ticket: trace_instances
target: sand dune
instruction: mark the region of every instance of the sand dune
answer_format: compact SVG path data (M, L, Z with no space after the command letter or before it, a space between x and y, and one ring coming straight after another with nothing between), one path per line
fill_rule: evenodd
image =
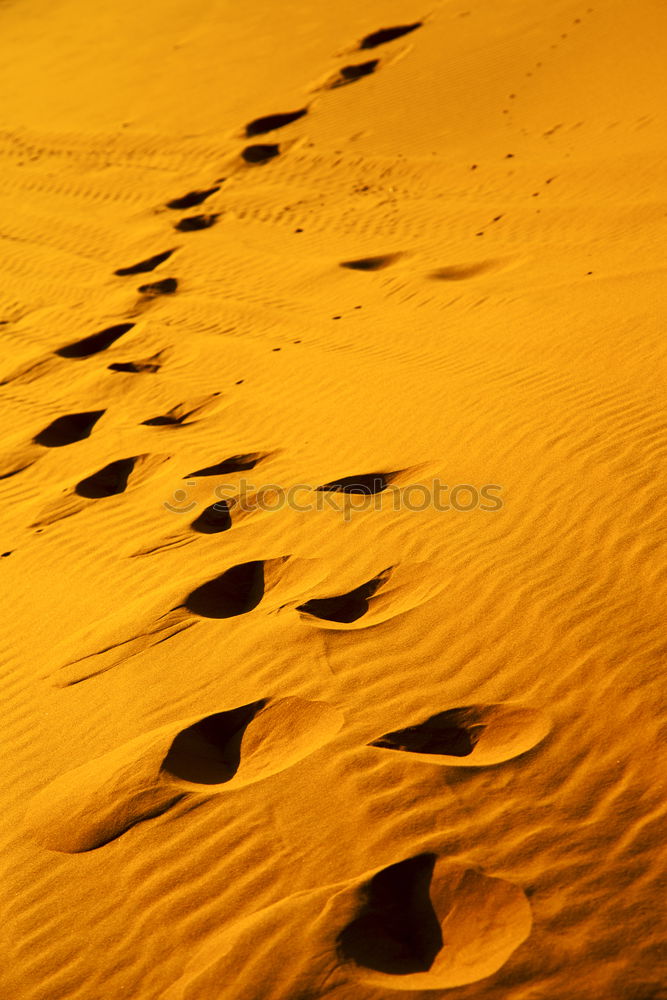
M667 979L662 919L665 878L664 496L665 492L664 182L667 9L659 0L484 4L374 0L367 4L126 2L89 7L76 0L0 1L0 259L2 575L4 585L2 835L4 897L2 995L15 1000L381 1000L399 995L479 1000L662 1000Z

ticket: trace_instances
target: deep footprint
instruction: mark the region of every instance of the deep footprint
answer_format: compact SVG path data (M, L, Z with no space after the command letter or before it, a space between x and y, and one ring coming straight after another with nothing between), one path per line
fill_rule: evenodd
M198 206L213 194L220 190L220 186L216 186L209 189L190 192L182 197L173 199L167 203L167 207L174 210L184 210Z
M423 25L421 21L410 24L398 26L379 30L368 35L363 38L359 45L360 50L370 49L394 40L412 32Z
M138 291L143 294L150 297L166 294L172 294L176 292L178 285L177 279L170 277L157 282L146 284L139 286Z
M230 529L232 523L228 505L226 501L219 501L207 507L192 523L191 526L197 533L209 534L221 532Z
M359 64L354 64L342 67L337 77L328 85L329 89L336 89L356 81L373 73L377 68L379 64L379 59L375 59Z
M376 271L384 268L390 265L400 258L401 254L397 253L393 254L381 255L341 262L340 266L344 268L362 271Z
M24 823L28 832L42 847L72 854L92 850L107 844L140 823L160 815L187 797L216 794L262 780L289 768L331 740L343 726L343 715L330 704L294 697L263 699L208 716L191 718L156 729L56 779L33 798Z
M54 420L34 437L34 442L45 447L62 447L88 438L95 424L106 411L98 410L65 415Z
M307 108L303 108L296 111L292 112L274 114L260 117L248 123L245 127L245 133L246 137L252 137L256 135L264 134L283 127L301 118L307 114Z
M511 704L492 704L488 705L475 705L443 711L413 726L387 733L371 742L369 746L414 754L418 760L449 766L467 767L490 766L512 759L534 748L547 736L551 727L549 718L539 710Z
M318 487L318 491L341 492L351 494L373 495L386 490L391 480L390 474L380 473L365 474L340 478Z
M114 273L119 276L125 276L149 272L153 270L160 264L169 258L175 250L171 249L170 250L157 254L134 265L118 269Z
M197 477L224 475L249 470L255 467L261 459L265 457L262 453L250 453L248 454L238 455L232 456L215 465L209 466L190 473L183 478L186 479Z
M203 230L212 227L216 222L220 214L202 214L200 215L192 216L181 219L174 227L177 230L183 232L191 232Z
M264 561L252 561L232 567L219 576L203 584L190 593L184 602L184 608L201 617L219 619L238 616L252 611L261 601L264 595Z
M115 461L110 463L90 476L80 481L75 487L75 493L82 497L90 499L98 499L121 494L126 490L129 478L137 461L136 456Z
M61 357L71 359L87 358L103 351L134 327L134 322L115 325L59 349L55 353Z
M385 868L372 876L359 890L360 903L356 917L343 928L336 941L340 959L358 979L367 984L396 990L447 989L478 981L496 972L530 933L532 921L529 905L521 888L500 878L486 876L475 869L448 863L431 853L424 853Z
M121 362L119 363L113 363L108 366L108 370L131 373L155 373L160 370L161 365L148 362Z
M333 597L318 599L312 599L297 607L298 611L315 617L324 620L347 624L357 621L367 613L369 606L369 601L386 578L384 574L363 584L357 588L345 594Z
M280 149L279 144L255 144L246 147L242 152L242 157L246 163L255 165L265 163L279 155Z

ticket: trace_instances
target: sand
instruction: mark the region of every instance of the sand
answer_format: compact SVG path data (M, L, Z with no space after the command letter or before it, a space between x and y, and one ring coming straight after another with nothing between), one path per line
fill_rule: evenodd
M667 996L664 942L665 718L664 708L665 284L664 273L667 9L659 0L480 4L402 0L268 3L3 0L0 4L0 373L3 546L2 990L7 1000L384 1000L396 996L486 1000L662 1000Z

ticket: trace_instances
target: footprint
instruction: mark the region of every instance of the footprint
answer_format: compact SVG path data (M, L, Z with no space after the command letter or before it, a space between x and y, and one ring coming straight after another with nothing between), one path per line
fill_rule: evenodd
M229 921L222 934L213 934L193 956L180 979L167 992L164 1000L191 1000L218 995L220 983L231 984L230 1000L281 1000L286 997L305 997L305 984L327 984L312 987L307 996L360 996L368 985L383 991L441 990L471 984L496 973L531 933L532 919L529 904L521 887L461 863L452 863L433 853L424 853L336 884L294 893L242 919ZM294 954L293 927L299 927L299 955L297 960L280 963L273 968L270 986L257 972L257 941L270 941L273 954Z
M373 495L386 490L391 480L392 473L375 473L344 477L318 487L318 491L341 492L351 494L358 494Z
M274 158L279 155L280 149L279 144L253 144L245 148L241 154L245 162L249 164L259 164L264 163Z
M171 277L152 283L146 284L139 286L138 291L143 294L149 297L153 297L165 294L172 294L176 292L178 285L177 279Z
M106 411L98 410L64 415L54 420L34 437L34 443L47 447L62 447L88 438L95 424Z
M454 265L438 269L430 273L430 277L437 280L450 281L456 281L468 279L493 269L498 266L498 262L493 260L490 260L468 265Z
M375 593L380 585L387 579L388 571L345 594L326 598L312 599L297 607L297 611L326 621L349 624L357 621L368 612L370 599Z
M352 260L341 262L339 266L344 268L362 271L376 271L388 267L402 256L401 252L392 254L382 255Z
M423 22L419 21L411 24L398 26L379 30L369 34L363 38L359 45L359 50L370 49L394 40L412 32L422 26Z
M521 755L537 746L550 732L551 722L547 715L540 710L509 703L503 704L475 705L447 710L432 716L424 721L401 730L390 732L372 741L369 746L412 754L419 761L452 767L479 767L499 764Z
M75 493L79 496L90 499L98 499L120 494L126 490L129 477L133 471L137 460L137 456L129 458L121 459L110 463L95 473L80 481L75 487Z
M142 422L142 426L189 426L197 421L189 419L198 415L209 409L211 405L217 402L217 393L206 396L195 402L179 404L171 409L165 414L148 419Z
M216 222L220 214L202 214L194 216L186 217L175 224L174 228L179 231L184 232L190 232L202 230L212 227Z
M174 210L183 210L198 206L213 194L220 190L220 186L216 186L209 189L203 190L195 190L179 198L175 198L167 203L167 207Z
M133 373L155 373L159 371L162 365L156 362L161 356L161 354L157 354L145 361L135 362L121 362L108 365L108 370L120 372Z
M349 65L342 67L339 72L329 83L325 85L325 89L336 89L356 81L373 73L378 67L380 60L376 59L362 63Z
M124 323L109 327L97 333L70 344L55 351L58 356L70 359L86 358L103 351L136 325L133 323Z
M230 529L232 524L228 503L225 501L218 501L205 509L191 524L192 529L200 533L209 534L221 532Z
M337 943L340 960L347 965L352 977L366 984L390 989L410 991L454 988L481 980L495 973L529 935L532 924L530 907L522 888L500 878L487 876L473 868L448 863L432 853L424 853L394 864L377 872L360 887L358 913L339 934Z
M232 567L220 575L198 587L187 596L183 605L186 609L201 617L217 619L233 617L250 612L260 603L265 593L264 561L251 561Z
M125 276L149 272L153 270L160 264L166 260L174 253L174 248L170 250L157 254L131 266L118 269L114 273L119 276Z
M25 831L44 848L70 854L92 850L112 841L137 824L166 812L182 799L202 801L202 797L249 785L288 769L330 741L343 726L343 714L327 703L295 697L267 698L204 717L191 718L156 729L57 778L34 797L25 818Z
M308 108L303 108L296 111L292 112L274 114L260 117L248 123L245 127L245 133L246 137L253 137L253 136L267 133L283 127L301 118L307 114Z
M217 464L194 471L185 476L184 479L196 477L224 475L252 469L264 458L268 457L267 454L259 453L250 453L237 455L228 458Z

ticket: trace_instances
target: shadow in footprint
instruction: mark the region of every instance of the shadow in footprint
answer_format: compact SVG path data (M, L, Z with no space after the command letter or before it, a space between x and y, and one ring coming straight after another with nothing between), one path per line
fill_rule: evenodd
M166 294L172 294L176 292L178 285L177 279L170 277L157 282L146 284L139 286L138 291L146 296L153 297Z
M434 715L419 725L389 733L372 743L373 746L424 754L440 754L463 757L471 754L484 728L483 724L476 725L466 721L468 709L454 709Z
M136 456L115 461L110 463L90 476L80 481L75 487L75 493L82 497L90 499L98 499L123 493L127 487L128 479L134 468L136 461Z
M390 975L406 975L428 971L443 945L440 923L432 904L429 891L436 860L435 854L425 853L385 868L373 877L367 885L361 912L339 935L337 943L340 955L346 961Z
M167 203L167 207L174 210L184 210L198 206L204 202L210 196L220 190L220 186L216 186L209 189L203 190L193 191L179 198L175 198Z
M489 260L469 265L454 265L437 269L429 275L433 280L450 281L457 281L469 279L493 269L498 265L496 261Z
M130 373L155 373L160 370L161 365L148 362L123 362L121 363L113 363L108 366L108 370Z
M367 613L369 600L375 593L382 582L386 579L384 574L363 584L349 593L333 597L318 599L312 599L297 607L298 611L305 613L324 620L347 624L357 621Z
M257 135L264 134L283 127L301 118L307 114L307 108L303 108L293 112L279 113L260 117L248 123L245 127L245 133L246 137L251 137Z
M369 34L363 38L359 45L360 50L370 49L394 40L412 32L422 26L423 22L419 21L411 24L382 29Z
M318 491L339 492L351 494L358 494L371 495L379 493L387 489L390 479L389 474L379 473L343 477L318 487Z
M220 214L202 214L200 215L192 216L181 219L174 227L177 230L183 232L190 232L203 230L212 227L216 222Z
M169 258L175 250L171 249L170 250L157 254L134 265L118 269L114 273L119 276L125 276L149 272L153 270L160 264Z
M340 267L361 271L376 271L385 268L393 263L400 258L401 254L397 253L395 254L381 255L353 260L345 261L340 263Z
M356 81L373 73L379 65L379 58L362 63L345 66L340 69L339 73L328 85L328 89L336 89Z
M228 503L225 501L219 501L207 507L192 523L191 527L199 533L206 534L218 533L230 529L232 524Z
M115 325L54 351L58 356L70 359L76 359L89 357L105 350L123 335L134 327L134 322Z
M203 584L190 593L184 602L184 607L200 617L220 619L238 616L252 611L261 601L264 595L264 561L251 561L233 567L217 577Z
M246 163L255 165L264 163L278 156L280 151L279 144L254 144L246 147L240 154Z
M105 410L98 410L65 415L54 420L34 437L34 443L47 447L62 447L88 438L95 424L105 412Z
M241 744L245 729L268 702L264 699L238 708L208 716L182 731L176 736L162 765L162 770L166 775L191 783L211 785L226 783L236 775L241 761Z
M450 766L487 766L507 761L530 750L543 740L551 728L549 718L539 710L511 704L475 705L451 709L435 714L419 724L387 733L371 742L369 746L415 754L422 760Z
M224 460L217 464L194 471L185 476L184 479L196 477L223 475L249 470L255 467L261 459L266 456L259 453L250 453L248 454L236 455Z

